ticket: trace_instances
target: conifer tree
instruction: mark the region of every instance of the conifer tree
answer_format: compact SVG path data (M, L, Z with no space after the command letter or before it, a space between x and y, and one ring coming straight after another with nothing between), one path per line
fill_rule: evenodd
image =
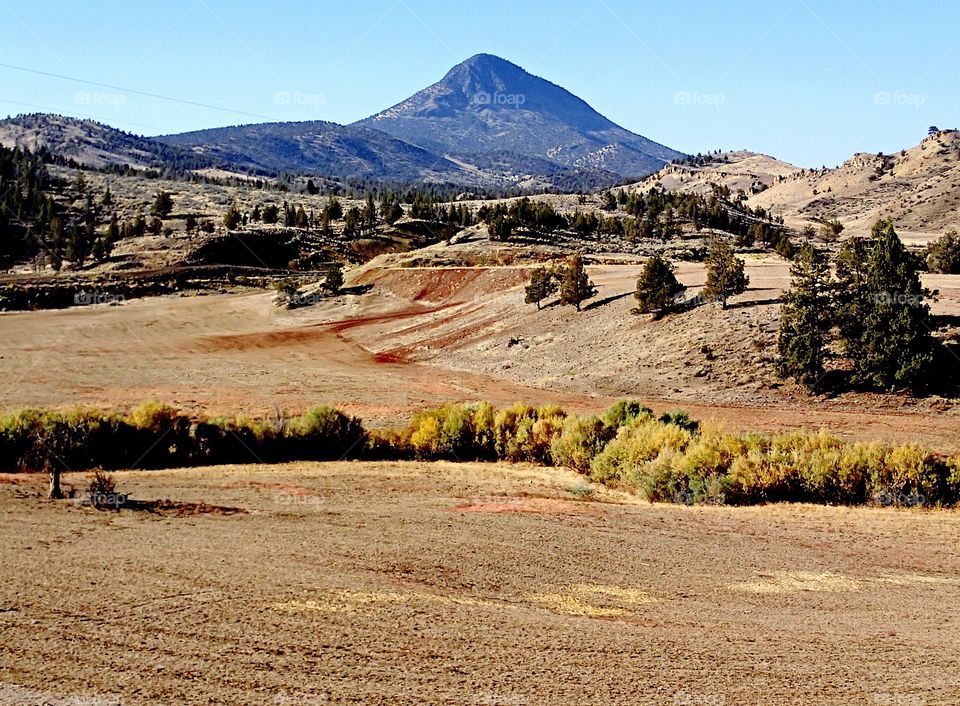
M582 254L576 253L568 260L560 286L560 303L567 305L574 305L579 312L582 302L596 296L597 291L584 268Z
M823 380L829 332L833 321L832 285L829 264L824 254L809 243L805 243L798 251L791 265L791 288L782 295L781 320L778 339L779 358L776 371L781 378L791 377L811 391L816 390Z
M551 269L544 267L537 267L532 270L530 282L525 289L525 303L535 303L539 312L543 300L555 293L559 287L558 279L555 272Z
M892 223L887 221L876 224L867 265L867 290L869 294L860 339L858 343L859 354L854 360L854 380L881 389L903 387L917 388L925 382L934 362L934 342L931 335L932 326L929 307L924 300L927 293L920 283L917 258L909 253L896 233Z
M638 301L638 308L641 313L663 312L673 307L676 302L677 296L687 289L676 279L674 266L659 255L655 255L648 259L638 280L635 296Z
M722 308L726 309L728 297L745 292L749 280L744 271L745 264L742 259L735 257L732 247L724 239L716 238L711 244L707 260L707 277L702 296L708 299L715 299L721 302Z

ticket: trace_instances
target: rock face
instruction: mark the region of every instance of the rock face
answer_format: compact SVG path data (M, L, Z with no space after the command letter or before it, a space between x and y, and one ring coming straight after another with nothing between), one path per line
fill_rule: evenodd
M358 123L384 132L432 151L452 155L472 164L473 157L485 162L493 155L509 158L520 164L536 158L556 167L606 171L624 177L646 175L659 169L682 154L620 127L597 112L584 101L562 88L496 56L479 54L454 67L437 83L417 93L401 103Z

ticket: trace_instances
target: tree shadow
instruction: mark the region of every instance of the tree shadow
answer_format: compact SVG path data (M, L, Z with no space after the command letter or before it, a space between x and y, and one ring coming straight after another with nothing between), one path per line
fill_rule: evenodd
M757 306L772 305L780 302L780 298L773 298L769 299L755 300L728 304L726 308L729 310L751 308Z
M628 292L607 297L593 302L582 308L582 311L592 310L613 302L633 295L634 291L628 291Z

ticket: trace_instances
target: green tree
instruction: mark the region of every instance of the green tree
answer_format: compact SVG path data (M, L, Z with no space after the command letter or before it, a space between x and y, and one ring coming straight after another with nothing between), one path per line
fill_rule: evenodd
M361 225L361 214L359 209L355 207L352 207L344 213L344 236L348 238L356 237L359 233Z
M361 218L363 226L368 232L373 232L377 222L377 211L372 192L368 193L364 207L361 213Z
M863 335L864 320L868 307L870 295L867 288L869 244L865 238L853 237L844 242L837 256L834 302L835 318L845 355L852 360L860 356L860 346Z
M824 254L810 243L806 243L800 247L791 265L791 287L781 297L782 304L778 343L779 359L777 363L777 374L783 378L791 377L811 391L816 390L823 381L829 332L834 318L831 275L828 261Z
M332 195L328 195L328 201L324 209L330 220L338 220L343 216L344 212L340 202Z
M729 243L721 238L717 238L711 243L707 259L707 274L706 283L702 294L703 298L719 300L725 310L729 297L744 292L749 283L749 279L744 272L745 264L742 259L735 257L733 250Z
M150 214L163 220L169 216L173 209L173 202L171 194L165 191L161 190L157 192L154 202L151 207Z
M559 287L559 283L556 273L553 269L545 267L537 267L532 270L529 284L525 287L525 303L535 303L540 311L542 301L556 292Z
M563 277L560 286L560 303L567 305L574 305L579 312L582 302L594 297L598 292L584 269L582 254L577 253L571 256L563 273Z
M949 232L936 241L928 245L927 254L927 266L930 272L945 274L960 274L960 237L955 230Z
M340 265L334 264L327 271L325 280L322 288L331 294L335 294L339 293L343 286L344 281L342 269Z
M917 388L923 384L931 371L934 359L934 345L929 307L924 300L927 294L920 281L917 258L908 252L889 221L881 221L875 227L867 265L867 292L866 307L860 339L857 344L858 354L854 361L854 380L881 389L900 387Z
M637 282L635 296L638 302L638 308L641 313L663 312L675 306L677 296L687 289L676 279L674 266L659 255L655 255L648 259Z
M229 208L224 216L223 222L228 230L234 230L239 226L242 220L242 214L235 204L232 204Z

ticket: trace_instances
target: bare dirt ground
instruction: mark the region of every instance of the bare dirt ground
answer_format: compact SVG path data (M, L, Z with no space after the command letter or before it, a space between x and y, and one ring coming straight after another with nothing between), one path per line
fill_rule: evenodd
M657 321L631 313L637 265L599 265L589 269L600 293L581 313L551 304L539 312L523 302L524 267L394 267L389 256L349 275L348 284L373 286L368 293L343 296L292 312L276 308L272 294L260 291L220 295L155 298L53 311L0 314L0 409L86 405L127 408L152 398L206 414L267 414L278 408L294 412L320 403L337 405L375 425L401 423L417 410L449 401L560 403L572 411L598 411L623 396L643 400L659 411L679 407L735 431L826 427L848 437L920 440L944 450L960 449L960 413L950 400L852 394L816 399L776 380L773 372L779 295L788 278L787 265L778 259L749 259L750 291L734 299L726 312L710 304ZM941 291L934 313L960 316L960 276L928 277L926 284ZM694 297L704 277L701 265L684 263L678 273Z
M46 501L41 476L4 476L0 485L0 565L0 704L440 704L530 706L559 704L916 705L955 705L960 691L960 517L957 513L791 506L741 508L650 505L604 488L584 502L569 491L583 481L567 471L475 464L339 463L233 467L117 474L120 488L139 500L168 500L162 511L99 512L69 501Z
M778 259L751 259L747 264L752 286L725 310L710 304L658 321L631 313L637 265L603 265L590 268L600 294L580 313L551 303L540 312L523 303L523 283L529 271L522 267L369 267L352 273L349 284L373 286L367 294L346 295L292 312L276 308L271 293L258 292L188 297L173 296L53 311L0 314L0 408L84 406L131 407L151 398L207 414L266 414L278 408L294 412L315 404L336 404L375 425L402 423L413 411L451 401L560 403L572 411L597 411L625 396L643 400L659 411L677 406L732 430L827 427L848 437L924 441L949 451L960 445L960 414L950 401L886 396L842 395L836 398L813 398L779 382L773 374L779 307L776 300L788 278L787 265ZM925 283L941 292L933 311L954 316L960 314L960 276L937 276ZM704 281L702 265L683 263L677 272L693 297Z

